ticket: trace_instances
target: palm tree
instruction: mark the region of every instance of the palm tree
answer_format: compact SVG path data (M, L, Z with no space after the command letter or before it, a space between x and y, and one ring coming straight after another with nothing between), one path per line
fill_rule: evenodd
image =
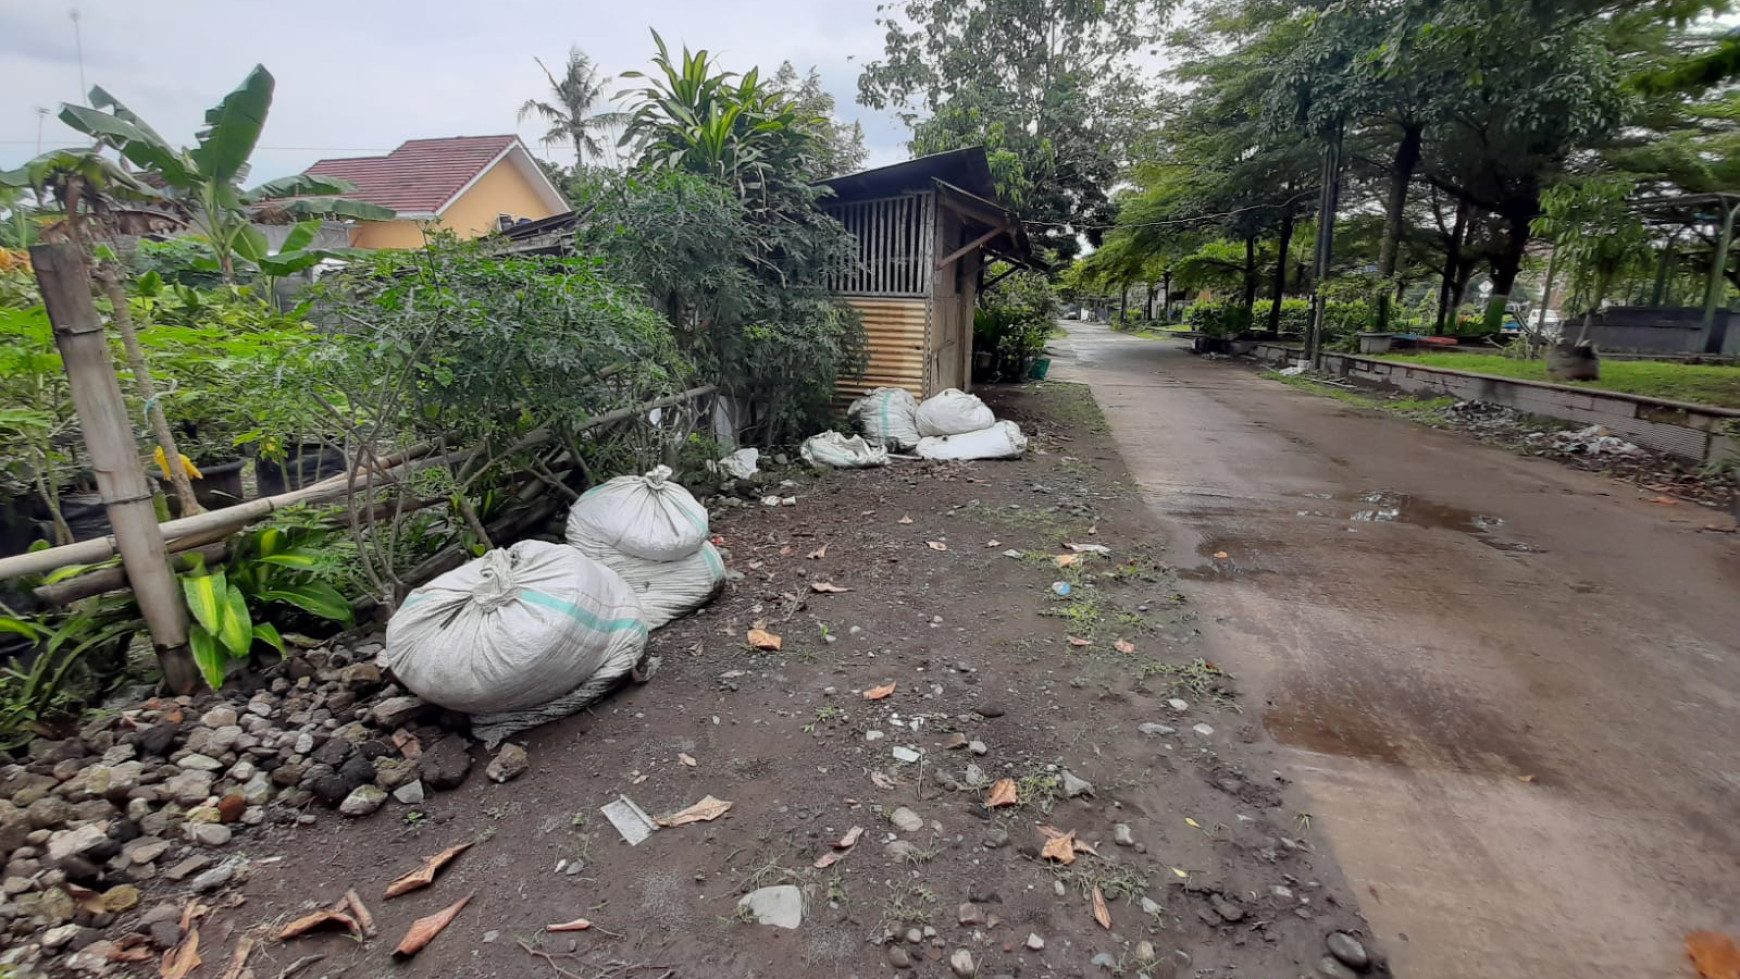
M535 115L548 123L550 127L540 141L546 148L564 142L572 142L577 155L576 165L584 163L589 156L595 159L603 155L603 145L597 137L597 133L623 123L624 115L617 112L595 113L592 108L603 100L603 91L612 79L601 77L588 56L577 47L571 47L564 73L560 81L539 58L533 58L549 80L553 101L527 99L518 111L519 122Z

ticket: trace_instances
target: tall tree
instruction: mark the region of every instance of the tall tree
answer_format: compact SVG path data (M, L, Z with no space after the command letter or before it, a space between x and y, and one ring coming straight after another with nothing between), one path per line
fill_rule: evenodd
M896 108L913 131L912 151L922 155L981 143L988 148L1000 195L1033 223L1035 240L1066 259L1079 251L1078 233L1095 242L1116 212L1108 196L1130 149L1119 111L1142 82L1132 56L1158 35L1160 16L1170 4L1158 0L898 0L878 22L886 28L883 59L867 64L859 80L859 102L875 109Z
M538 58L533 59L545 74L550 86L550 99L528 98L518 109L518 121L536 117L549 126L540 141L546 148L565 143L571 144L576 152L576 166L589 162L598 163L606 151L600 136L608 138L626 121L626 115L613 111L598 112L598 107L607 102L604 91L612 79L601 76L588 55L576 46L571 47L560 79Z
M825 179L854 172L861 169L867 156L863 128L857 121L847 124L838 120L836 99L823 88L820 72L813 66L801 77L792 62L784 61L771 79L772 87L790 98L813 131L813 174L818 179Z

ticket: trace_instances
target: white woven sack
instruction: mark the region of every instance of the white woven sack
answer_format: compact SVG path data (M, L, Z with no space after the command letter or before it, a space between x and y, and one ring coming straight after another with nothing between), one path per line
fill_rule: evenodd
M951 387L924 401L917 409L917 423L920 434L925 437L943 437L978 431L988 428L996 422L995 414L977 397Z
M862 436L854 436L849 439L837 432L829 431L807 438L800 448L801 457L811 465L841 468L863 468L887 465L888 460L887 450L879 446L871 446Z
M919 442L915 452L922 458L936 460L1012 459L1020 457L1024 452L1028 441L1017 424L1011 421L1002 421L982 430L945 437L927 437Z
M391 670L405 686L424 700L453 710L474 714L536 708L589 684L612 682L633 668L643 655L647 632L635 594L617 573L568 546L530 540L492 551L412 592L388 623L384 650Z
M590 489L572 506L566 528L567 542L594 556L606 547L649 561L671 561L693 555L708 535L708 517L705 508L683 487L667 480L672 470L660 465L643 476L620 476Z
M921 438L916 419L918 404L910 392L898 387L880 387L868 391L848 407L848 417L856 419L863 430L867 441L897 451L909 450Z
M725 580L725 566L719 553L712 543L704 542L694 555L667 563L646 561L617 551L608 551L598 555L596 559L620 575L637 597L647 629L657 629L706 605L721 591Z

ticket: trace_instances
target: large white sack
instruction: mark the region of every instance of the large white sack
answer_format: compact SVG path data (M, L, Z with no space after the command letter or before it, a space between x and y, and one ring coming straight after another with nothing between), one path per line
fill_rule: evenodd
M926 437L919 442L915 452L922 458L936 460L1007 459L1020 457L1024 452L1028 441L1017 424L1011 421L1002 421L982 430L945 437Z
M887 465L888 460L887 449L870 445L862 436L854 436L849 439L837 432L829 431L807 438L800 448L801 457L811 465L841 468L863 468Z
M951 387L924 401L918 408L916 417L919 433L926 437L942 437L968 433L987 429L996 422L994 414L979 398Z
M848 418L856 418L868 441L896 451L910 449L920 438L916 417L918 403L910 392L898 387L882 387L870 390L848 407Z
M475 714L518 710L541 706L588 685L609 684L633 668L643 656L647 631L635 593L617 573L568 546L530 540L492 551L412 592L389 621L384 646L389 667L401 682L422 699L453 710Z
M650 561L671 561L693 555L708 535L708 517L705 508L683 487L667 480L672 471L662 464L643 476L619 476L586 491L571 509L566 530L567 542L595 557L605 547Z
M647 561L616 551L606 551L597 555L597 560L620 575L637 597L647 629L657 629L707 604L719 593L725 581L725 567L721 556L711 542L704 542L694 555L667 563Z

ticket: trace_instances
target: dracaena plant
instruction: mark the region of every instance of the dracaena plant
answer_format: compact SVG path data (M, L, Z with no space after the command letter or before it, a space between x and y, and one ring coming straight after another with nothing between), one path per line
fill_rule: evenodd
M255 222L263 216L282 219L346 218L369 221L392 220L396 212L370 203L335 196L355 190L347 181L307 174L289 176L244 189L251 158L271 107L275 82L270 72L258 64L237 88L207 112L193 149L173 147L138 115L100 86L90 90L90 107L64 104L59 118L68 125L116 151L151 178L165 202L183 211L190 226L214 246L225 280L234 280L237 258L271 275L288 274L327 257L307 249L318 225L299 227L275 257Z

